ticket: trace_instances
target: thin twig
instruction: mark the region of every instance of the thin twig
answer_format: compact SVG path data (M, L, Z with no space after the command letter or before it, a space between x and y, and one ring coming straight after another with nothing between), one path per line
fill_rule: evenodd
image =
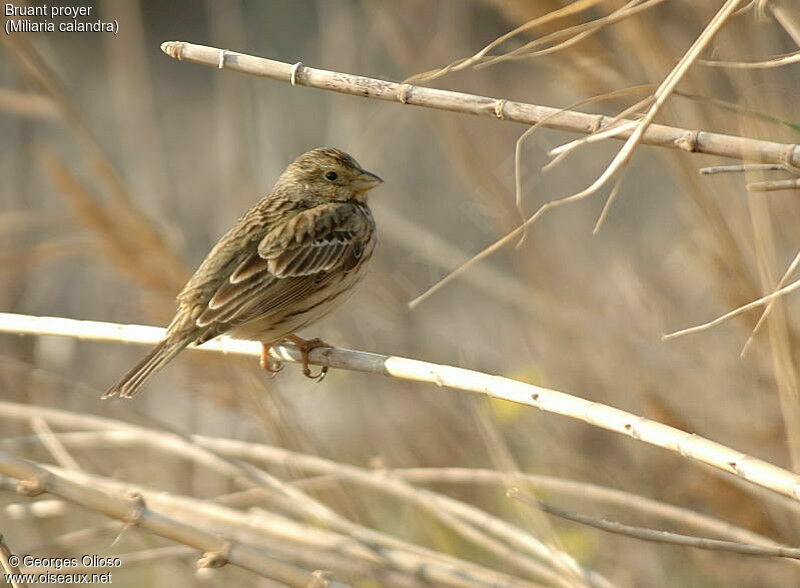
M12 553L5 541L3 536L0 532L0 565L6 574L15 576L15 578L7 578L8 583L14 588L27 588L27 584L18 579L20 572L20 570L18 566L12 563Z
M800 178L796 179L762 181L754 182L746 184L747 190L753 192L778 191L783 190L791 190L800 189Z
M704 167L699 169L700 175L713 175L723 173L744 173L756 171L790 171L784 165L778 164L738 164L734 165L725 165Z
M77 462L69 453L54 434L45 419L38 415L35 415L31 418L30 423L32 428L44 446L62 467L73 470L80 470L82 469Z
M396 378L429 383L506 400L579 420L679 454L684 457L703 463L796 500L800 499L800 476L781 468L699 436L605 405L560 392L507 378L461 368L399 357L337 348L313 349L309 358L311 364L378 374ZM0 313L0 332L64 336L81 339L153 344L161 340L166 330L158 328L47 317L34 317L9 313ZM221 337L196 349L260 356L261 343L233 340ZM280 360L297 363L302 361L302 353L289 345L273 347L272 353ZM788 287L770 296L781 295ZM800 288L800 281L790 287ZM11 404L0 402L0 408Z
M591 185L580 191L569 196L544 204L528 219L519 227L485 248L463 264L452 271L409 303L412 308L430 296L476 263L515 239L550 209L590 197L601 189L627 165L639 143L645 143L644 138L654 119L698 57L711 41L742 0L727 0L710 22L655 91L653 103L640 121L620 120L618 134L626 137L625 143L602 173ZM696 151L697 135L693 132L676 139L676 145L690 151ZM604 138L603 132L597 132L585 140L589 141L596 137Z
M588 9L606 0L577 0L571 4L552 11L529 21L502 35L491 42L471 57L459 59L441 68L413 75L404 81L409 82L431 81L453 71L459 71L480 62L483 57L487 55L489 51L520 33L565 17L571 16Z
M711 321L698 325L663 335L661 340L668 340L710 329L729 320L746 312L792 292L800 288L800 279L786 286L758 299L737 308Z
M481 69L504 61L529 58L549 54L571 46L615 23L623 21L666 1L667 0L630 0L627 4L609 14L591 21L557 30L527 43L522 46L502 55L484 57L475 65L475 69ZM533 51L534 48L562 38L567 37L564 41L537 51Z
M799 386L787 317L783 305L777 303L768 325L769 352L785 435L792 471L800 471L800 406L798 402ZM753 240L761 291L769 291L777 281L774 270L776 264L775 255L775 242L772 219L768 206L769 200L762 196L751 196L746 199L753 232ZM770 302L777 302L776 298Z
M525 131L517 140L515 146L515 202L520 215L523 215L522 204L521 153L523 144L533 133L543 126L549 118L549 117L540 121ZM650 84L643 86L638 86L610 92L577 102L558 112L570 110L586 104L594 103L650 88ZM527 225L523 223L522 230L522 234L518 243L517 248L521 246L526 237ZM545 171L559 161L562 156L559 156L545 166L542 171ZM623 117L627 114L623 113L612 119L607 124L613 126L619 118ZM639 101L632 109L636 107L643 102ZM626 113L633 110L626 109Z
M738 16L756 8L757 4L758 4L759 0L750 0L746 5L740 8L735 12L733 16Z
M779 543L767 537L705 514L625 491L589 483L542 475L522 473L516 475L539 490L612 506L622 509L626 512L632 512L687 526L702 532L720 535L739 542L774 547L781 547ZM389 470L390 473L414 483L479 484L493 484L503 486L508 482L507 473L494 470L466 468L410 468ZM791 561L796 565L800 565L800 561Z
M766 557L778 557L794 559L800 559L800 548L782 547L767 547L708 538L683 535L665 531L627 525L614 521L604 520L567 510L535 499L525 494L515 487L508 491L508 496L535 508L538 508L552 515L608 532L627 536L646 541L690 547L714 551L721 551L737 553L743 555Z
M641 108L649 107L654 99L651 95L628 107L620 113L603 121L602 129L581 138L570 141L549 150L548 155L555 158L542 169L547 170L558 164L567 155L579 147L615 137L619 131L633 128L641 119L641 115L637 113ZM627 120L626 116L633 116L632 120Z
M777 299L773 299L768 302L747 340L743 346L739 356L743 358L746 354L749 348L755 339L755 337L776 303ZM800 264L800 250L795 257L773 290L781 289Z
M623 182L629 168L625 167L620 173L600 213L593 229L593 233L594 235L598 234L609 212L611 207L620 193Z
M800 63L800 52L794 52L788 54L777 56L767 60L751 61L730 61L708 60L701 59L697 62L703 65L714 67L722 67L732 69L768 69L796 63Z

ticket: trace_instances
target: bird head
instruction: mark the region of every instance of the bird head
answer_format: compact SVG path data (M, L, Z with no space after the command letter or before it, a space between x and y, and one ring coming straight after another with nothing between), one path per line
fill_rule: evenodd
M302 186L303 198L312 198L322 201L346 201L351 200L366 201L366 193L384 181L376 175L363 169L352 156L336 148L319 148L307 152L297 158L284 172L278 182L278 186Z

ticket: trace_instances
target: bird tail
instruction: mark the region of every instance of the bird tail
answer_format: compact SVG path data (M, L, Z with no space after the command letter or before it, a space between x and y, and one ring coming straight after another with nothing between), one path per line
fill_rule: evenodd
M127 372L119 382L104 393L100 398L105 399L118 395L122 398L130 398L134 396L142 385L158 370L172 359L187 346L190 341L184 340L172 341L166 339L154 347L143 359Z

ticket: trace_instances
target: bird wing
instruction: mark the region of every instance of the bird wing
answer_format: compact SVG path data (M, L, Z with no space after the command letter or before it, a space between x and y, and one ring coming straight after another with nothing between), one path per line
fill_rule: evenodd
M370 234L370 219L351 203L330 203L300 212L277 224L256 245L230 272L229 277L217 287L195 321L197 327L205 328L215 324L226 329L278 311L307 296L338 270L350 269L361 254Z

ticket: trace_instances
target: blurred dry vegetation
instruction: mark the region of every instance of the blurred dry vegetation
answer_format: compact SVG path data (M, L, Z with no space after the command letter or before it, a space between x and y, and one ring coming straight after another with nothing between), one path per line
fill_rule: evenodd
M759 312L690 337L662 343L662 333L705 321L770 292L800 247L798 191L747 193L744 183L766 178L740 174L698 175L698 168L736 161L640 146L602 230L591 233L607 192L543 216L519 247L505 247L410 311L408 301L521 221L514 199L514 146L525 127L290 86L170 60L158 50L164 40L184 40L339 71L399 80L470 55L512 28L567 4L556 0L193 0L104 0L92 4L104 19L118 18L121 34L15 34L0 45L0 308L8 312L163 325L173 312L173 296L216 239L263 193L296 155L315 146L338 145L387 181L371 198L381 240L368 277L346 306L309 333L341 346L458 365L528 381L608 404L699 434L798 472L790 447L798 432L798 299L786 298L743 359L738 356ZM542 474L609 486L702 512L794 546L800 541L798 508L671 454L587 425L512 404L367 374L333 371L321 386L308 382L294 365L268 380L253 360L185 353L132 402L101 403L96 397L143 353L137 347L7 335L0 337L0 384L3 400L108 416L152 427L263 443L366 468L468 467ZM673 0L653 6L559 51L446 74L429 85L559 107L622 88L660 82L723 3ZM438 483L426 486L505 518L621 586L792 586L800 582L798 569L782 559L758 559L636 541L535 514L507 498L503 485ZM672 98L657 119L664 124L797 143L800 66L735 70L695 64L679 90L708 99ZM525 571L467 541L419 507L335 477L324 484L299 486L349 520L521 578ZM102 517L74 507L52 517L11 519L3 507L26 499L0 490L0 528L16 552L48 555L132 553L172 543L133 529L122 534ZM185 459L133 444L129 447L76 447L68 453L87 472L206 500L235 490L232 480ZM608 140L582 149L543 174L548 151L575 136L541 129L522 146L523 213L588 186L620 145ZM797 44L762 2L728 20L704 58L747 62L797 50ZM114 572L115 586L260 586L257 576L232 566L196 575L192 552L166 552L142 565L131 563ZM647 526L682 530L632 509L547 491L539 496L578 511ZM606 0L570 17L521 33L496 50L509 51L552 32L608 15L625 3ZM31 422L0 415L2 437L31 436ZM641 98L641 93L583 107L614 115ZM335 579L360 586L393 585L391 580L336 572ZM269 470L289 482L313 474L291 465ZM15 449L16 454L53 463L44 448ZM710 98L739 105L739 113L722 107Z

